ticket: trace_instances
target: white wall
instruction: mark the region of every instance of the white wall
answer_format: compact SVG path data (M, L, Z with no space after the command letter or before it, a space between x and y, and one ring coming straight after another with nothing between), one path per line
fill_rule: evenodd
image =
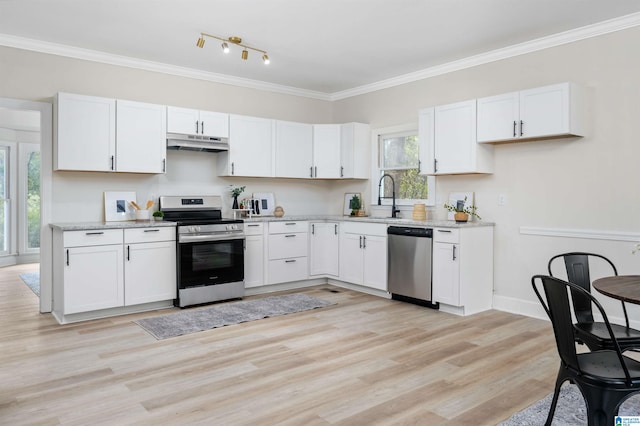
M632 54L640 43L640 27L561 46L335 102L334 119L338 121L363 121L379 128L417 120L417 109L566 81L572 81L586 86L590 92L589 109L589 133L588 137L495 145L495 173L491 175L448 176L437 178L439 208L435 215L443 215L442 203L452 191L474 191L479 212L485 220L495 222L495 300L501 308L522 312L538 307L530 286L530 276L546 272L547 261L552 255L563 251L584 250L599 252L612 258L622 274L640 274L640 254L632 255L633 242L520 235L520 226L610 231L640 237L640 193L638 189L640 149L638 134L640 103L640 56ZM498 207L498 194L506 194L508 204ZM632 316L640 322L640 308L634 305ZM618 302L611 306L621 316Z

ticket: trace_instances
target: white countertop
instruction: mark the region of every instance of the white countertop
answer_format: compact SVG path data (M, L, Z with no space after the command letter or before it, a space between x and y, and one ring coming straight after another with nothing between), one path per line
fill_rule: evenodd
M177 222L165 221L150 221L127 221L105 222L79 222L57 223L50 223L49 225L51 228L63 231L90 230L109 229L139 228L148 227L175 227Z
M250 218L242 218L246 223L255 222L293 221L311 221L315 220L336 221L349 221L358 222L381 223L389 225L407 226L463 228L489 226L495 226L494 222L476 221L461 223L457 223L452 220L442 220L438 221L432 220L418 221L406 218L365 217L344 216L334 215L294 215L288 216L286 215L282 217L266 216L254 216Z

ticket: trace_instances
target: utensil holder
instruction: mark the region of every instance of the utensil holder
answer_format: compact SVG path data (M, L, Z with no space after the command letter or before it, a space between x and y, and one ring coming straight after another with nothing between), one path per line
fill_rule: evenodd
M135 211L136 217L136 221L149 221L150 219L150 211L148 210L137 210Z

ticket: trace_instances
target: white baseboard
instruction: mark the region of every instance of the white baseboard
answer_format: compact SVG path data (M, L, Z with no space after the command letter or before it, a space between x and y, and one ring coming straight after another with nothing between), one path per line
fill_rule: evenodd
M503 296L495 295L493 297L493 309L526 316L534 318L548 320L546 313L539 302L535 302Z

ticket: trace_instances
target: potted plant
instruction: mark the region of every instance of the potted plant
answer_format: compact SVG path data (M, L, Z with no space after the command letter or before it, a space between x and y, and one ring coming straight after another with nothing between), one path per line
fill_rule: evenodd
M474 216L481 220L481 217L477 213L477 207L474 205L466 206L467 198L466 196L463 200L458 200L457 205L444 204L444 208L450 211L455 213L454 218L457 223L462 223L467 222L470 216Z
M360 199L358 195L354 195L351 199L349 203L349 207L351 208L351 216L357 216L359 211L361 207L361 203Z
M239 209L238 200L238 196L244 191L246 187L244 186L240 186L242 187L236 187L231 189L231 194L233 198L233 204L232 208L235 209Z
M164 217L164 213L161 211L154 211L152 215L154 220L157 221L162 221Z

